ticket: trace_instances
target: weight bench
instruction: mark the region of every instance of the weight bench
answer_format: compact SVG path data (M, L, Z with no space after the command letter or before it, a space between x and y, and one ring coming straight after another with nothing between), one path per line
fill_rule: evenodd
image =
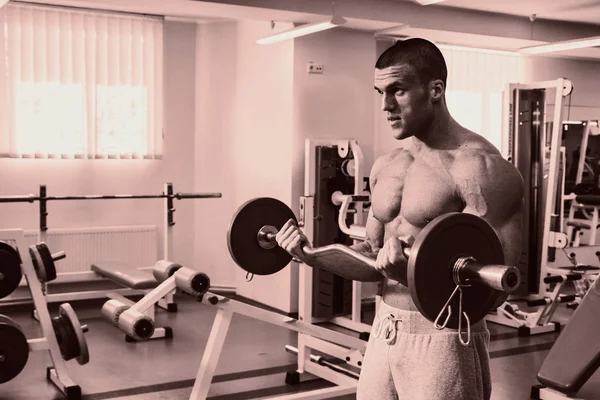
M106 295L111 299L105 303L102 309L102 315L111 322L127 333L125 338L127 342L161 338L172 338L173 334L171 327L155 327L155 303L169 312L177 312L177 305L173 299L174 290L154 302L146 304L142 307L134 307L137 303L115 292L110 292ZM91 265L91 270L100 276L121 285L134 290L139 290L151 293L156 287L180 266L164 261L158 261L154 268L133 268L129 265L117 262L95 263Z
M581 388L600 366L600 343L597 336L600 331L600 280L596 280L572 316L546 357L537 375L538 380L541 384L532 387L531 397L535 399L557 399L562 398L574 399Z

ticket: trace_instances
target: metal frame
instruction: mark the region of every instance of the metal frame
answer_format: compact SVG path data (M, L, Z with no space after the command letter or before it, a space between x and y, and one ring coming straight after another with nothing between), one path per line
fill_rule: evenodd
M549 170L546 188L546 196L542 234L542 245L540 263L540 277L551 275L563 275L564 271L551 269L548 260L548 247L563 249L567 244L567 236L561 231L556 233L552 227L552 219L556 203L556 192L558 188L558 175L559 157L563 157L564 151L561 144L563 105L563 98L571 93L573 86L567 78L560 78L555 80L522 84L508 83L503 93L503 135L502 150L503 154L509 161L513 162L512 157L516 154L519 144L513 133L518 130L518 118L513 114L519 110L519 96L515 96L513 105L513 92L520 90L555 90L553 121L549 146ZM555 305L546 305L536 312L532 313L517 312L522 318L518 319L506 310L507 302L486 316L487 321L513 327L519 327L528 326L530 334L543 333L555 330L555 325L547 322L552 315L548 315L548 306L553 312ZM538 286L537 295L531 295L527 297L547 297L548 285L540 278ZM548 144L548 135L545 133L544 141ZM546 124L542 124L541 128L546 132ZM550 296L557 297L558 291ZM514 311L518 307L511 305Z
M532 392L533 392L531 398L538 400L584 400L583 398L577 397L572 397L551 388L539 385L541 386L534 386Z
M564 200L569 200L570 202L568 220L574 220L575 212L579 210L583 212L591 221L590 236L587 245L595 245L597 236L597 228L599 221L599 214L598 210L600 206L586 205L577 203L575 195L564 195L564 189L563 191ZM585 160L586 156L585 151L588 146L589 137L591 132L591 128L593 125L598 126L598 121L587 120L582 122L585 126L584 132L582 136L580 153L575 183L577 184L581 182L585 165ZM571 240L574 228L572 226L568 226L566 230L567 236L570 242ZM570 245L579 246L580 242L579 233ZM589 214L591 210L591 217Z
M175 210L173 204L174 199L217 198L221 197L221 193L174 193L172 183L166 181L163 193L158 195L116 195L104 196L100 195L82 196L65 196L47 197L45 184L40 186L40 195L36 197L32 195L20 196L0 196L0 202L27 202L40 201L40 225L38 229L38 242L46 242L47 227L45 218L46 214L45 199L54 199L58 201L67 199L74 200L130 199L134 198L149 199L163 199L163 220L163 259L170 260L174 250L173 238L174 214ZM105 298L114 298L120 300L125 296L145 295L150 290L139 290L126 287L118 288L109 291L105 290L91 290L55 293L47 293L48 284L42 284L42 290L48 303ZM75 272L57 273L57 279L51 283L59 283L105 281L108 279L92 271L86 272L81 272ZM174 300L172 294L159 302L159 306L166 309ZM27 300L23 299L15 300L0 300L0 304L20 303ZM212 286L224 292L234 291L235 288Z
M367 343L357 338L298 319L293 318L208 292L201 299L201 303L218 308L202 359L197 374L189 400L206 400L234 313L236 313L297 332L300 339L302 334L303 345L319 349L334 354L338 357L349 357L352 365L359 366L366 348ZM358 381L345 374L335 371L311 361L304 364L303 371L327 380L335 384L333 387L274 397L273 400L312 399L310 400L325 399L355 393ZM168 285L175 285L175 280L164 282L168 291Z
M42 290L42 286L38 279L32 262L26 249L28 249L25 238L23 229L15 229L13 230L0 230L0 240L7 241L11 240L16 242L16 249L20 255L22 272L27 282L34 303L37 316L44 337L33 339L28 339L30 352L37 351L48 351L53 366L48 368L46 376L59 390L69 398L80 398L81 394L81 388L69 377L68 370L66 363L62 356L55 332L53 328L51 317L48 309L46 300Z

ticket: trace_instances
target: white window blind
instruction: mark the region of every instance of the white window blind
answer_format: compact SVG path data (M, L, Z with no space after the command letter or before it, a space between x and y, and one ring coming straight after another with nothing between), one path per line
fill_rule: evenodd
M10 3L0 10L0 132L0 156L23 158L162 158L163 107L162 101L163 47L163 23L160 18L14 3Z
M521 81L522 61L517 53L439 45L447 63L448 73L446 98L449 110L454 119L467 128L483 136L500 150L502 145L502 93L508 83L517 83Z

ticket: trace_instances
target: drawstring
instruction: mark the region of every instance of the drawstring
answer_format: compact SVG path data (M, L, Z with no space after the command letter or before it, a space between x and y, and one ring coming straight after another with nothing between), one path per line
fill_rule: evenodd
M378 319L374 322L373 329L373 333L375 338L382 337L387 344L394 344L396 337L396 333L398 329L398 322L402 322L402 318L396 318L393 314L389 313Z

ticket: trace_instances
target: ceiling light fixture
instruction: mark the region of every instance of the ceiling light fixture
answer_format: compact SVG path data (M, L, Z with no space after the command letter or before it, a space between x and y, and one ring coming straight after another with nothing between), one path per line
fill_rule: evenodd
M584 38L551 43L521 48L518 50L522 53L529 54L541 54L555 52L578 49L592 47L596 46L600 46L600 36L596 36L594 37Z
M347 21L341 16L333 16L330 20L322 22L301 25L295 28L277 33L257 40L256 44L271 44L286 40L311 34L344 25Z

